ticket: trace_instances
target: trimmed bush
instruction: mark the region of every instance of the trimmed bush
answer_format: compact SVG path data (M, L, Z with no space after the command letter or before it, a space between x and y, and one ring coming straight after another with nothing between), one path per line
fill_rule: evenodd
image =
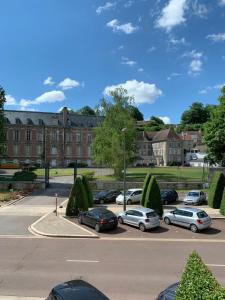
M208 198L208 202L209 206L213 208L218 209L220 208L221 201L223 196L223 192L225 183L225 178L223 173L221 172L215 172L210 186Z
M225 188L224 190L223 197L221 203L220 209L220 213L225 216Z
M201 258L195 250L189 257L183 274L180 283L176 292L175 300L191 300L195 299L210 300L220 300L225 299L225 292L224 288L220 286L211 272L208 268L203 262Z
M88 204L89 207L93 207L93 197L91 189L87 178L85 177L87 176L82 176L82 182L86 193Z
M80 167L81 168L88 167L88 164L85 162L76 162L78 163L74 162L70 162L68 165L68 168Z
M148 208L154 209L161 218L163 214L163 207L161 199L160 190L157 182L155 177L153 176L152 176L149 183L145 199L145 204L144 206Z
M14 173L13 178L11 178L15 181L32 181L36 179L37 177L37 176L34 172L28 171L22 171Z
M147 173L147 174L144 181L142 193L141 204L143 206L145 205L146 195L148 187L151 177L151 173Z
M88 203L87 194L85 190L84 186L80 177L76 177L75 181L70 193L69 199L66 210L66 215L69 216L76 216L78 215L80 211L87 211L88 209Z

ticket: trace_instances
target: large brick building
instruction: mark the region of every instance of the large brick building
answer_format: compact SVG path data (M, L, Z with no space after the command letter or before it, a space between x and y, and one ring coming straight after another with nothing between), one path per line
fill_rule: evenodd
M93 138L93 128L97 127L101 121L101 117L91 116L82 116L71 113L65 106L60 113L55 113L5 110L4 114L6 122L7 144L7 158L3 158L2 162L6 161L11 161L15 163L27 163L32 164L37 163L41 165L48 162L52 167L59 166L66 166L71 162L76 160L79 162L85 162L90 166L92 165L91 150L91 145Z

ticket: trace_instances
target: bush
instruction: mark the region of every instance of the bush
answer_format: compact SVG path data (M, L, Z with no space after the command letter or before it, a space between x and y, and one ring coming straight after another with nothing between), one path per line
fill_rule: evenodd
M69 199L66 210L66 215L69 216L76 216L78 215L80 211L87 211L88 209L88 203L87 194L85 190L84 186L80 177L76 177L75 181L70 193Z
M82 176L82 181L86 194L88 203L88 207L93 207L93 197L90 187L89 183L86 177L87 176Z
M151 178L151 174L149 173L147 173L147 174L144 181L142 195L141 201L141 205L143 206L145 205L146 195L149 183Z
M220 209L220 213L225 216L225 191L224 189L223 197L221 203Z
M225 183L225 178L222 172L215 172L212 181L210 185L209 195L208 198L208 203L210 207L218 209L220 208L221 201L223 196L223 192Z
M94 180L95 171L83 171L81 174L81 175L86 177L86 179L90 181L93 180Z
M80 168L87 167L88 167L88 164L85 162L70 162L68 165L69 168L80 167Z
M32 181L36 179L37 177L37 175L33 172L24 171L20 171L15 173L14 174L12 179L15 181Z
M225 291L216 280L211 272L203 262L200 257L195 250L189 257L183 274L180 283L176 292L175 300L191 300L195 299L210 300L219 300L225 299Z
M161 199L160 190L157 182L155 177L153 175L150 180L146 194L145 200L145 204L144 206L152 209L156 211L159 216L162 217L163 213L163 207Z

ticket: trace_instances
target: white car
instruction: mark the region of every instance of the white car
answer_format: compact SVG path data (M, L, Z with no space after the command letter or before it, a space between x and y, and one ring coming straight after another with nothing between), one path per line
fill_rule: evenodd
M189 192L188 192L184 199L184 201L183 199L185 205L190 205L190 204L194 205L203 204L201 203L206 203L207 199L206 201L206 194L202 191L197 190L193 190Z
M142 194L142 189L129 189L125 194L125 198L126 204L131 205L129 204L135 203L139 203L139 205L141 200ZM118 196L117 195L116 202L118 204L123 204L124 202L124 195L123 193Z

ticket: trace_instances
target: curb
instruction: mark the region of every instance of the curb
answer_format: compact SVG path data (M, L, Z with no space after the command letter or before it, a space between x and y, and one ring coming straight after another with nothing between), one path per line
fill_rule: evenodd
M0 207L3 207L1 208L12 205L18 202L28 196L29 195L24 195L26 196L23 196L17 199L12 201L12 202L2 205L0 205Z

